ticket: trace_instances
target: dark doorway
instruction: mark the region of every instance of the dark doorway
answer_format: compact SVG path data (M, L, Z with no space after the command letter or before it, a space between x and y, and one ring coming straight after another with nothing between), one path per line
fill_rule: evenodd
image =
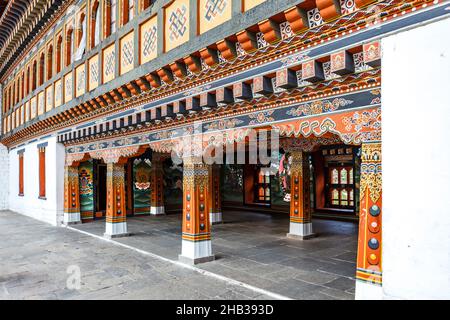
M96 211L95 218L102 218L106 215L107 185L106 187L107 177L107 169L106 165L102 163L98 163L97 168L96 191Z

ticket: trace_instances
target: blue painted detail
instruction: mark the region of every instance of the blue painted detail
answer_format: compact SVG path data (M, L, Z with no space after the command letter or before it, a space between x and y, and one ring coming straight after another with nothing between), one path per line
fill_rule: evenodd
M374 217L380 216L379 215L381 211L380 208L376 205L374 205L369 209L369 213Z
M57 133L58 135L70 132L72 131L71 127L70 129L66 129L61 131ZM94 123L89 123L89 125L91 125Z
M108 122L109 121L112 120L128 115L133 114L135 111L132 109L126 111L113 115L112 115L106 118Z
M77 127L76 126L76 130L85 128L91 126L95 125L95 122L90 122L85 124L84 124Z
M368 241L368 245L370 249L375 250L379 248L379 243L377 239L373 238L372 238Z

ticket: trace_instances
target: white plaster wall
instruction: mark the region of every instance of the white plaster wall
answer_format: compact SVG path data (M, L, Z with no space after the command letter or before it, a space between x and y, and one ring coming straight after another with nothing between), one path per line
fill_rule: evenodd
M9 181L9 163L8 150L4 145L0 143L0 210L4 210L8 209ZM3 121L1 121L2 117L3 105L3 99L2 95L3 89L2 85L0 83L0 136L3 132Z
M7 210L9 207L8 203L9 191L9 161L8 150L4 145L0 144L0 210ZM1 124L0 129L1 131Z
M58 143L56 137L52 137L46 140L41 140L13 150L9 154L10 169L9 196L9 204L10 210L17 212L54 225L58 225L62 219L64 206L64 147ZM37 144L48 142L46 149L46 161L45 165L46 169L46 199L39 199L39 168L38 151ZM19 188L19 163L17 151L25 148L24 157L24 196L18 196Z
M391 36L382 40L383 57L382 64L383 187L383 298L420 299L450 299L450 293L450 131L450 18L440 21Z

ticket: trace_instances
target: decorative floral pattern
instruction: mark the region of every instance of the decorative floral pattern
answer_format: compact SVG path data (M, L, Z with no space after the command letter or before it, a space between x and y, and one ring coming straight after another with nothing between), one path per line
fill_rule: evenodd
M381 108L378 108L372 112L368 111L364 111L360 112L356 111L351 117L344 117L342 121L345 126L345 130L350 131L354 126L354 130L359 131L364 128L373 129L381 129Z
M354 0L340 0L341 12L344 15L354 12L356 9L356 5Z
M313 28L319 26L324 23L324 22L320 14L320 12L318 8L314 8L314 9L308 11L307 14L308 21L310 29L311 28Z
M274 113L274 110L268 110L270 111L257 112L259 113L251 114L250 113L249 118L252 119L254 119L249 122L250 125L256 124L259 124L267 122L274 121L274 118L270 116Z
M257 43L258 48L261 48L267 46L268 44L264 37L264 34L262 32L258 32L256 35Z
M281 23L280 26L281 36L283 40L288 38L294 35L294 34L291 27L289 22L286 21L286 22Z
M233 118L235 119L230 119L218 120L206 125L205 127L208 131L211 130L223 130L233 128L237 125L243 123L243 122L244 121L237 119Z
M285 113L288 115L297 117L303 115L307 115L305 116L319 114L326 112L331 112L336 110L340 107L344 107L353 103L353 101L342 98L336 98L332 100L319 100L309 103L304 104L296 108L292 108Z

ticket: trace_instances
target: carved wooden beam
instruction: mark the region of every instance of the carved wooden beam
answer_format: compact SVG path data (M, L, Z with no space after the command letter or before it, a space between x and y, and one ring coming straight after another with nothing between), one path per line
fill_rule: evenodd
M184 58L184 62L191 72L195 72L196 73L201 71L202 69L200 60L199 56L194 55L190 55Z
M230 40L226 39L225 39L218 42L217 43L217 47L219 51L220 51L223 58L227 60L232 60L236 58L237 56L235 43Z
M140 78L136 80L137 85L138 84L142 91L149 91L151 89L151 85L150 84L145 77L140 77Z
M172 63L169 66L175 77L182 79L187 76L187 68L184 62L177 61Z
M126 85L129 90L130 91L132 95L137 95L141 93L141 91L140 87L137 83L136 81L131 81L130 83Z
M201 57L207 65L211 67L219 63L218 55L216 50L212 49L207 47L208 48L204 48L199 51Z
M263 34L264 35L264 39L269 43L273 43L278 41L282 38L281 37L280 27L278 23L272 20L268 19L263 21L258 24L260 30Z
M158 70L157 69L157 73L161 79L162 80L166 83L170 83L173 82L174 79L173 74L170 68L169 68L164 67Z
M115 102L119 102L119 101L123 100L124 97L123 97L121 92L119 91L120 87L118 89L114 89L111 91L110 91L109 95L112 97Z
M145 77L149 83L150 83L152 87L157 88L161 86L161 80L159 76L156 74L152 73L150 74L145 76Z
M354 62L353 55L347 51L343 50L338 52L331 54L330 59L330 70L331 72L336 74L343 75L351 73L354 73L355 69L354 66Z
M247 30L244 30L236 34L238 40L244 50L248 53L254 51L258 48L257 45L256 37L254 33Z
M306 81L313 82L317 82L325 79L324 74L323 67L322 63L319 62L314 60L312 60L302 63L302 79Z
M339 16L341 11L340 9L340 5L339 0L316 0L316 5L320 12L320 14L323 20L326 21L332 20Z

